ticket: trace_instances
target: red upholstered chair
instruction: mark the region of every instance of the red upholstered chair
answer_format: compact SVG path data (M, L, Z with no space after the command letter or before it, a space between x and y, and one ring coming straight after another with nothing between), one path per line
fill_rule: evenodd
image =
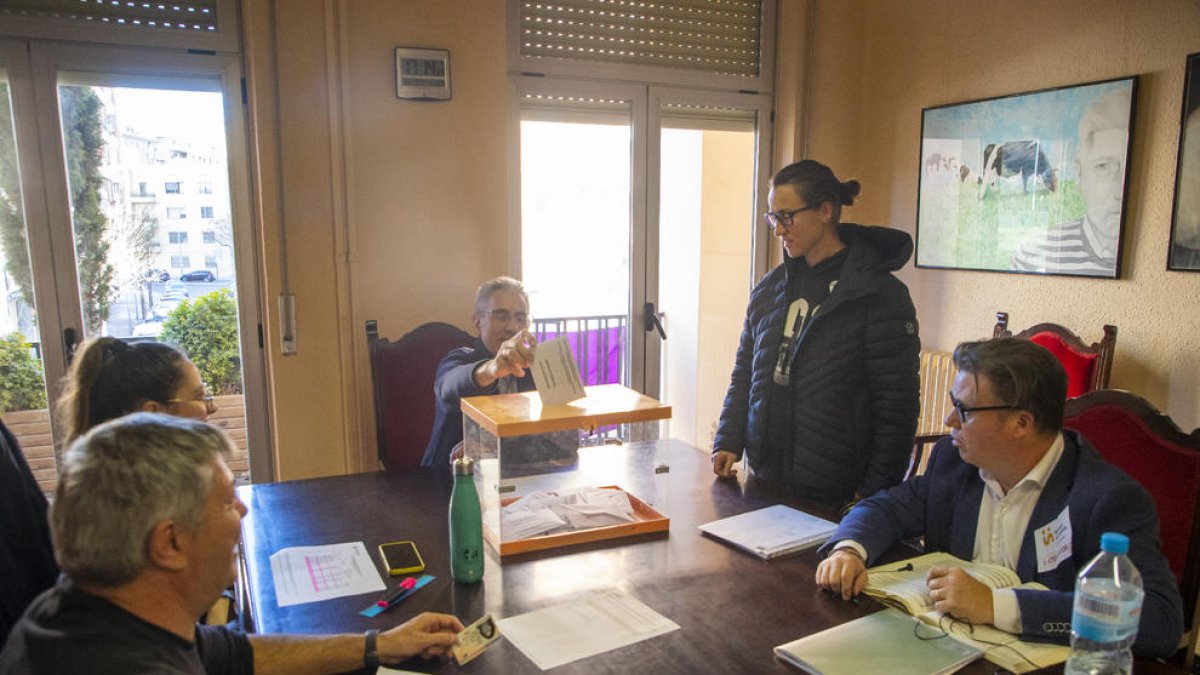
M1200 428L1187 435L1169 418L1140 396L1121 390L1097 390L1066 401L1065 426L1083 434L1107 460L1124 470L1148 490L1156 502L1162 539L1162 548L1181 589L1188 632L1186 636L1186 669L1189 673L1196 645L1197 627L1197 597L1200 592Z
M1104 336L1099 342L1087 345L1069 329L1054 323L1041 323L1017 333L1015 337L1029 340L1044 347L1053 353L1063 365L1068 375L1068 397L1075 397L1089 391L1107 388L1111 371L1117 331L1117 326L1103 325ZM1008 313L996 312L997 322L994 327L993 337L1013 337L1012 332L1008 328Z
M453 349L473 344L475 337L448 323L432 322L418 327L395 342L378 336L376 320L367 320L366 326L373 382L379 459L390 472L419 466L430 437L435 414L434 385L437 364Z

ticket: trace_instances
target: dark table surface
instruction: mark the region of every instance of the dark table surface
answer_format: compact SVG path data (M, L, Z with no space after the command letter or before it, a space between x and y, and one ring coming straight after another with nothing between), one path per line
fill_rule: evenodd
M264 633L328 633L390 628L426 610L453 613L467 624L487 612L500 619L564 602L589 591L617 587L681 626L680 630L556 668L555 673L796 673L771 653L774 646L881 609L869 598L851 604L817 589L813 581L818 560L814 548L773 562L763 561L699 533L698 524L782 502L829 518L837 515L749 480L713 480L706 453L673 440L666 452L670 458L669 502L670 532L508 557L502 561L488 546L484 580L472 585L454 583L449 577L447 507L452 483L447 469L422 469L399 475L374 473L240 487L239 494L250 510L243 523L244 573L255 630ZM387 581L376 551L380 542L414 540L434 581L396 607L371 620L357 614L377 598L374 593L281 608L277 606L268 557L282 548L363 541ZM536 673L540 670L511 644L503 640L463 668L478 673ZM452 663L412 659L401 666L409 670L448 672L460 668ZM993 673L996 667L979 661L962 672ZM1138 661L1138 672L1157 672L1157 664ZM580 452L623 452L599 447Z

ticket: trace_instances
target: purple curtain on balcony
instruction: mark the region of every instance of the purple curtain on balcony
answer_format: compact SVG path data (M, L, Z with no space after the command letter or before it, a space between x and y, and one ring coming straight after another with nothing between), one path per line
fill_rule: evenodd
M539 341L554 339L562 335L566 337L578 364L584 385L591 385L620 383L622 370L622 357L625 343L624 322L619 325L609 325L579 330L556 330L556 326L550 325L539 326L535 330Z

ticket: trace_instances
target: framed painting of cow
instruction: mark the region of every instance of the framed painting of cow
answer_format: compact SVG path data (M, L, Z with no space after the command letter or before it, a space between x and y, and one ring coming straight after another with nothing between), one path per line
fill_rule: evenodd
M1131 146L1138 78L1128 77L923 109L919 172L916 263L918 267L1034 274L1119 278Z
M1176 187L1168 261L1168 270L1200 271L1200 52L1187 56L1180 134L1180 143L1176 179Z

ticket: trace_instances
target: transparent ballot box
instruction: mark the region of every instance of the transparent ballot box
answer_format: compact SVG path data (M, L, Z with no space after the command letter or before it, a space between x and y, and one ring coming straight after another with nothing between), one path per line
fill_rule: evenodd
M567 404L543 406L536 391L465 398L460 402L464 418L464 452L474 461L476 486L480 496L485 538L500 556L668 530L667 505L669 474L667 443L671 407L620 385L585 386L586 396Z

